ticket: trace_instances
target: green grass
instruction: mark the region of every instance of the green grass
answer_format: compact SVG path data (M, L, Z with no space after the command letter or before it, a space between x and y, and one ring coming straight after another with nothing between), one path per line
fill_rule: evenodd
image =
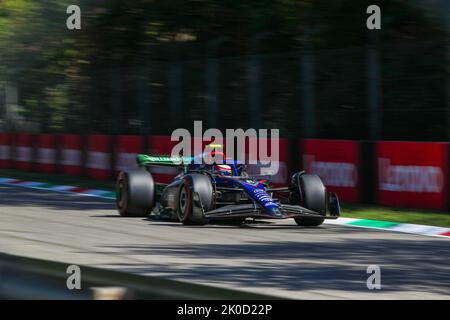
M450 213L421 209L411 209L391 208L378 206L362 205L344 205L342 207L342 216L350 218L369 219L396 222L446 227L450 227ZM82 177L74 177L56 174L45 174L33 172L27 172L7 169L0 169L0 177L13 178L17 179L65 185L77 186L85 188L93 188L102 189L110 191L114 191L114 181L97 181Z
M411 209L391 208L378 206L360 205L342 205L342 217L365 219L379 220L395 222L437 226L446 227L450 227L450 213L423 209Z

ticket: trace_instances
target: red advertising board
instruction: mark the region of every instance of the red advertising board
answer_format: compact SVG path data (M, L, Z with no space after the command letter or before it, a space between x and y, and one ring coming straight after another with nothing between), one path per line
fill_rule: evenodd
M110 140L110 136L104 135L89 135L87 138L87 160L86 164L87 172L88 177L95 179L105 180L111 178L111 154L112 150Z
M246 139L245 144L245 150L239 150L239 146L236 146L237 153L234 158L238 159L239 154L245 153L245 163L248 164L247 169L248 173L250 174L271 176L272 183L277 187L286 185L290 180L289 174L290 170L288 140L283 138L274 139L266 138L260 138L256 139Z
M318 175L324 183L328 191L336 193L342 202L358 202L360 198L359 189L360 185L359 172L360 163L359 152L359 144L357 141L343 140L331 140L305 139L300 142L301 144L303 168L307 173L313 173Z
M143 152L143 141L141 136L132 136L129 135L125 136L118 136L116 139L116 160L115 169L117 174L120 171L125 171L136 168L136 155Z
M3 168L3 169L12 167L11 166L11 156L12 158L11 151L11 144L12 140L11 139L11 135L7 133L0 133L0 169Z
M376 149L378 169L378 181L377 186L379 203L383 205L390 206L438 209L448 209L448 144L444 143L412 142L389 142L383 141L376 144Z
M32 134L23 133L19 133L15 135L14 152L15 168L22 170L31 170L33 166L33 159L34 155L33 144L33 138L34 138Z
M67 135L63 135L60 137L61 149L61 159L62 171L64 174L76 176L80 175L82 172L82 140L80 135L73 135L69 134Z
M36 138L37 145L36 156L37 170L41 172L50 173L55 171L56 165L56 155L55 140L55 136L48 134L39 134Z

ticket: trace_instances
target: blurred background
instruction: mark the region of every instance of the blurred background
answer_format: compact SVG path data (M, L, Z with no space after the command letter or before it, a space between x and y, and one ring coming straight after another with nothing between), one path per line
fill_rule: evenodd
M327 226L316 231L264 224L248 228L177 228L160 221L122 221L114 218L115 179L119 172L135 168L136 153L170 154L174 143L169 136L175 128L192 129L195 120L203 120L203 128L253 128L280 129L279 172L271 179L276 186L284 186L299 169L319 175L329 191L338 193L343 210L339 224L450 238L450 0L54 0L0 0L0 209L0 242L2 246L0 256L0 298L32 299L100 298L102 286L129 288L120 298L224 298L240 299L240 295L163 281L136 277L152 275L231 288L297 298L375 298L364 287L367 264L383 264L383 286L388 298L448 298L450 278L448 243L416 237ZM66 262L124 271L135 275L83 268L83 290L78 295L65 289ZM67 30L68 5L81 7L81 30ZM367 30L368 5L381 7L381 30ZM176 168L158 168L151 172L157 182L170 182L178 172ZM70 199L62 195L53 191L71 192ZM57 261L61 263L30 259L24 256Z
M113 0L43 1L7 0L0 2L0 131L91 134L167 134L179 127L191 128L194 120L203 120L204 127L227 128L279 128L281 136L343 139L448 140L450 136L450 89L449 62L450 2L443 0L392 0L388 1L314 0L273 0L242 1L220 0L139 0L135 1ZM71 3L81 7L81 30L67 30L66 25L66 9ZM381 30L368 30L366 8L374 3L381 7Z

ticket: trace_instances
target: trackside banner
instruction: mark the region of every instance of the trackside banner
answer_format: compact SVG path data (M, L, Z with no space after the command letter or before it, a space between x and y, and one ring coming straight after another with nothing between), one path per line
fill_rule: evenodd
M254 152L257 152L256 158L259 164L249 165L246 170L250 174L266 174L271 176L271 180L275 187L280 187L285 185L290 182L290 178L289 174L291 167L289 161L288 140L283 138L278 138L278 150L272 150L272 144L269 138L259 138L255 139L245 139L245 146L246 160L248 161L250 157L251 144L254 143L255 147ZM273 157L277 152L277 163L273 163L270 165L261 165L259 161L266 160L269 155ZM237 147L236 146L237 152L244 152ZM270 166L277 168L276 173Z
M37 167L38 171L48 173L54 172L56 167L56 153L55 136L48 134L38 134L37 137L37 148L36 153L37 151L36 159Z
M376 149L378 169L378 182L377 186L379 203L383 205L390 206L422 208L438 209L443 210L448 208L448 144L444 143L412 142L383 142L376 143Z
M137 167L136 160L136 155L144 152L143 147L143 141L141 136L132 136L128 135L126 136L118 136L116 139L116 160L115 169L117 174L120 171L126 171L134 169Z
M14 138L15 139L14 146L14 152L15 168L21 170L31 170L33 166L34 149L33 147L34 137L32 134L22 133L17 133Z
M96 179L111 179L111 156L112 150L110 140L110 136L104 135L89 135L88 138L87 161L86 165L88 177Z
M259 165L250 165L247 169L250 174L260 172L260 170L256 170L256 166L265 174L269 175L273 175L271 179L275 186L285 185L289 180L289 170L288 139L279 139L279 159L277 165L278 169L276 173L271 173L270 168L260 167ZM171 141L171 136L151 136L148 141L149 147L148 153L155 155L170 155L174 146L179 143L176 141ZM178 168L170 167L159 167L155 166L150 169L156 180L168 183L180 171ZM259 154L259 148L267 148L267 153L272 155L271 145L267 139L258 138L257 140L252 140L246 139L243 147L246 149L237 151L246 153L246 159L249 159L248 152L251 142L256 146L257 159L261 161ZM197 141L201 147L201 151L205 149L212 142L207 140L204 141L199 138L192 138L193 146ZM227 140L224 139L222 147L217 150L225 151L227 158L233 158L233 152L227 152L226 147ZM192 154L196 156L194 148L192 150Z
M81 175L82 171L82 141L80 135L67 134L60 137L61 151L61 162L62 170L64 174L76 176Z
M149 149L147 153L153 155L170 155L173 147L178 143L171 140L171 136L150 136L148 139L148 143ZM155 166L150 168L150 172L151 171L156 181L164 183L170 183L174 176L175 176L181 171L174 167L159 166Z
M0 133L0 169L10 168L11 166L11 156L12 158L11 149L11 142L12 144L11 134L7 133Z
M302 169L309 173L317 174L323 181L328 191L337 193L341 201L346 202L358 202L360 198L359 188L360 184L359 173L360 160L359 153L359 145L358 141L342 140L305 139L300 142L301 144L302 155L301 159L303 163Z

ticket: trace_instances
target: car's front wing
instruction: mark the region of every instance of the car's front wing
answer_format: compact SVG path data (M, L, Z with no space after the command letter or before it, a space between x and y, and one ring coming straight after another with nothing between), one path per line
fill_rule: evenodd
M229 205L204 213L205 218L212 219L223 219L246 218L276 219L283 219L301 217L313 217L329 219L337 219L340 214L328 215L324 216L316 212L298 205L290 205L284 204L280 205L280 210L279 214L272 214L266 212L255 204L244 204L240 205Z

